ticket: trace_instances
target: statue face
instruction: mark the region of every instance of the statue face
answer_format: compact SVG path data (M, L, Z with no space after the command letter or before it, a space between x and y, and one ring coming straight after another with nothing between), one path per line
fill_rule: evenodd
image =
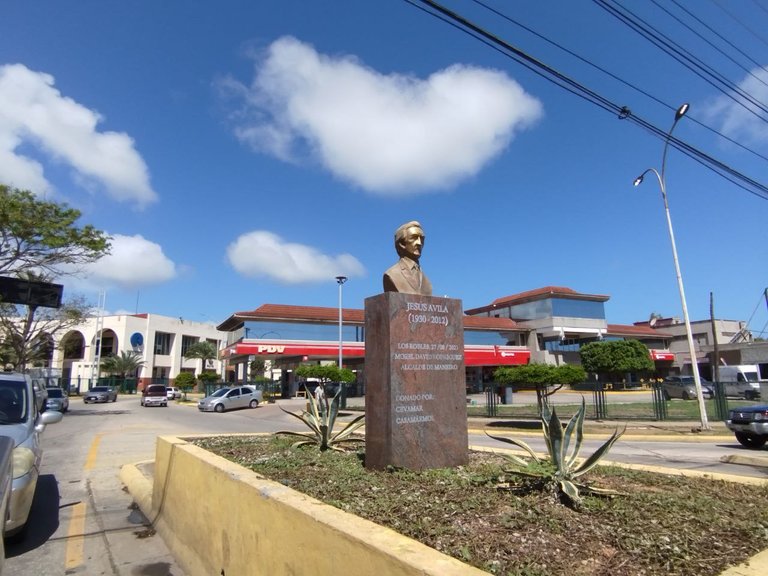
M412 226L406 230L405 236L399 243L402 249L402 255L403 255L417 261L419 260L424 245L425 237L422 229L416 226Z

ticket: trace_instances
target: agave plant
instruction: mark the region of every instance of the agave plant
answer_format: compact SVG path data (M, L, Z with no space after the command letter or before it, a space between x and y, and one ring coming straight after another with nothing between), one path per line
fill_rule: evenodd
M616 495L614 491L602 489L575 481L594 468L624 432L617 429L607 441L589 457L583 460L578 460L583 442L583 429L586 406L582 397L582 405L564 429L553 407L551 411L545 403L542 410L541 421L549 458L545 460L540 459L528 444L520 440L486 434L492 438L522 448L532 457L529 461L514 455L504 455L509 459L526 470L515 470L514 473L543 479L547 485L554 483L570 505L578 506L581 501L580 491L597 495Z
M308 395L309 411L304 410L300 413L289 412L280 406L281 410L303 422L310 430L309 432L281 431L275 433L296 436L303 438L292 445L295 447L305 445L317 445L322 452L329 449L343 451L346 444L364 441L360 438L353 437L352 434L364 424L365 413L355 418L339 431L334 432L334 425L338 415L341 390L330 400L324 393L318 400L312 395Z

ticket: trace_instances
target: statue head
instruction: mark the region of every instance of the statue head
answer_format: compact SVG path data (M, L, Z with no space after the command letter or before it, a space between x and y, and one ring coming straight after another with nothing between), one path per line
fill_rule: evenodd
M410 221L397 228L394 237L396 251L401 258L409 258L418 262L425 242L425 235L423 229L418 221Z

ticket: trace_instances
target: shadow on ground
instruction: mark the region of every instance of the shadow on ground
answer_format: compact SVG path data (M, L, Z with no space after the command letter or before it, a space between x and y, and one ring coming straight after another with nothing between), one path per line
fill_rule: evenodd
M57 481L54 475L39 475L34 497L25 531L6 540L5 545L6 558L10 558L18 556L43 545L56 531L59 525L60 498Z

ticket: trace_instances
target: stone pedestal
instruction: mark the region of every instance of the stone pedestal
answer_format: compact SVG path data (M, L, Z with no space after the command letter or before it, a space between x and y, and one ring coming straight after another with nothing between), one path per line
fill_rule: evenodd
M417 470L462 465L468 462L468 446L463 331L463 314L460 300L393 292L386 292L365 300L366 467L378 470L391 466Z

